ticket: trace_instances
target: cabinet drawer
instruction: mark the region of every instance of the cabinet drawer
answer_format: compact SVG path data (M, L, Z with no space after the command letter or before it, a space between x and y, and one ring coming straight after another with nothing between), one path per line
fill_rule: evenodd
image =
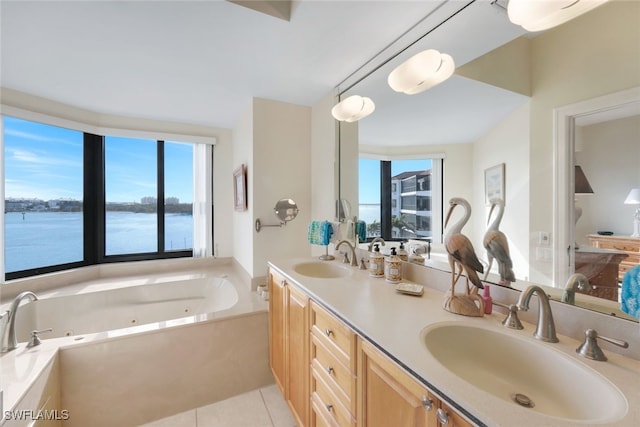
M320 340L337 358L341 362L350 369L353 374L355 374L355 354L356 338L355 333L339 320L318 305L312 302L311 307L311 328L312 334Z
M320 373L314 368L312 368L312 398L311 396L314 411L318 411L322 414L322 418L331 425L336 425L342 427L356 427L355 419L350 412L333 392Z
M352 414L355 414L356 376L352 374L349 368L342 364L318 338L312 335L311 358L311 364L318 374L322 375L327 384L341 401L343 401Z

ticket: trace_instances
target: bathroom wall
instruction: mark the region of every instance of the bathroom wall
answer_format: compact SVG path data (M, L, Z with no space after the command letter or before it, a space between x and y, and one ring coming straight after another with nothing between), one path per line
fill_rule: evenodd
M311 153L310 170L311 188L310 201L311 205L310 220L332 220L335 215L335 201L339 182L338 177L337 151L338 147L336 135L338 122L334 120L330 113L335 101L333 93L329 93L311 108ZM326 252L323 246L311 245L311 256L318 256Z
M624 1L614 1L603 5L591 12L546 32L531 40L532 88L530 140L530 209L529 218L531 231L552 231L553 221L553 194L554 156L553 109L640 85L640 62L637 55L640 50L640 29L637 25L637 19L640 14L640 2ZM531 256L531 282L548 283L552 280L552 264L537 261ZM530 252L536 251L531 241ZM605 27L606 31L598 30Z
M267 262L271 259L310 255L310 248L306 240L307 226L311 216L311 108L267 99L254 98L250 107L233 130L233 169L244 163L247 167L247 190L248 210L241 212L233 212L233 256L239 264L255 282L263 280L268 270ZM291 198L297 203L300 210L298 217L283 227L264 227L259 233L254 230L255 219L259 218L264 225L280 224L273 210L276 203L281 198ZM228 203L233 204L232 197Z
M510 243L510 253L514 266L516 277L526 279L529 275L529 229L521 224L529 223L529 123L530 107L528 102L512 113L480 139L473 144L473 197L470 201L474 208L471 222L477 225L470 236L475 249L480 258L487 259L482 244L490 208L485 205L484 170L501 163L505 163L505 209L508 213L503 220L499 229L506 234Z

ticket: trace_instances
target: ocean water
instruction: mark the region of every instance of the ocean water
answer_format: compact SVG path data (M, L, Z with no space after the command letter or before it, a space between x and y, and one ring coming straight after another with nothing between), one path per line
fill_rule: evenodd
M5 213L5 271L9 272L80 261L83 257L83 219L81 212L27 212L25 213ZM155 252L157 237L156 214L121 212L107 212L106 219L107 238L106 243L106 255ZM189 215L167 214L165 222L165 250L191 249L193 245L193 217Z
M367 225L372 224L374 220L380 223L380 204L359 204L359 219L365 221Z

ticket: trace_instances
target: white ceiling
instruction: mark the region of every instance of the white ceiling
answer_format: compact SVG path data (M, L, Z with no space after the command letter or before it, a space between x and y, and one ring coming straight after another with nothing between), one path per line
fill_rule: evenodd
M310 106L316 103L353 72L443 3L458 7L470 2L461 0L381 1L349 1L305 0L293 1L290 22L224 1L4 1L0 2L1 22L1 68L0 81L2 86L101 113L232 128L241 114L249 108L253 96ZM470 13L457 25L445 25L432 34L433 46L451 54L460 65L522 34L523 30L508 23L507 16L486 0L478 0L472 7L490 10L491 18L479 18ZM512 98L510 92L496 97L489 86L483 84L475 100L467 103L452 102L451 93L474 92L468 79L457 77L428 92L440 115L428 117L442 126L456 124L456 140L464 139L504 113L504 98ZM373 88L379 120L383 119L385 93L376 95ZM463 118L468 109L473 113L474 121Z

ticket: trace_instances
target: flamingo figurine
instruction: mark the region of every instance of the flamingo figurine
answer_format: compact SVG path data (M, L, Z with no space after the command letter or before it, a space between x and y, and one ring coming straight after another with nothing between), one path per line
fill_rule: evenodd
M483 245L486 250L489 264L484 277L485 281L490 271L494 258L497 262L499 267L500 284L505 284L516 281L514 273L512 269L513 265L510 256L508 242L505 234L498 230L504 211L504 201L498 197L490 200L491 206L488 218L488 223L491 218L494 208L497 208L497 213L495 218L486 231L483 241Z
M478 276L477 272L483 273L483 267L476 255L471 241L461 233L462 229L469 219L471 215L471 208L469 203L463 198L453 197L449 202L450 207L445 222L445 228L446 228L452 213L456 206L461 205L464 209L464 213L463 217L445 231L444 242L452 272L451 299L455 298L455 284L464 270L467 277L467 284L466 295L470 295L470 291L468 282L471 281L475 287L475 294L477 294L477 289L484 287ZM456 264L460 270L456 273Z

